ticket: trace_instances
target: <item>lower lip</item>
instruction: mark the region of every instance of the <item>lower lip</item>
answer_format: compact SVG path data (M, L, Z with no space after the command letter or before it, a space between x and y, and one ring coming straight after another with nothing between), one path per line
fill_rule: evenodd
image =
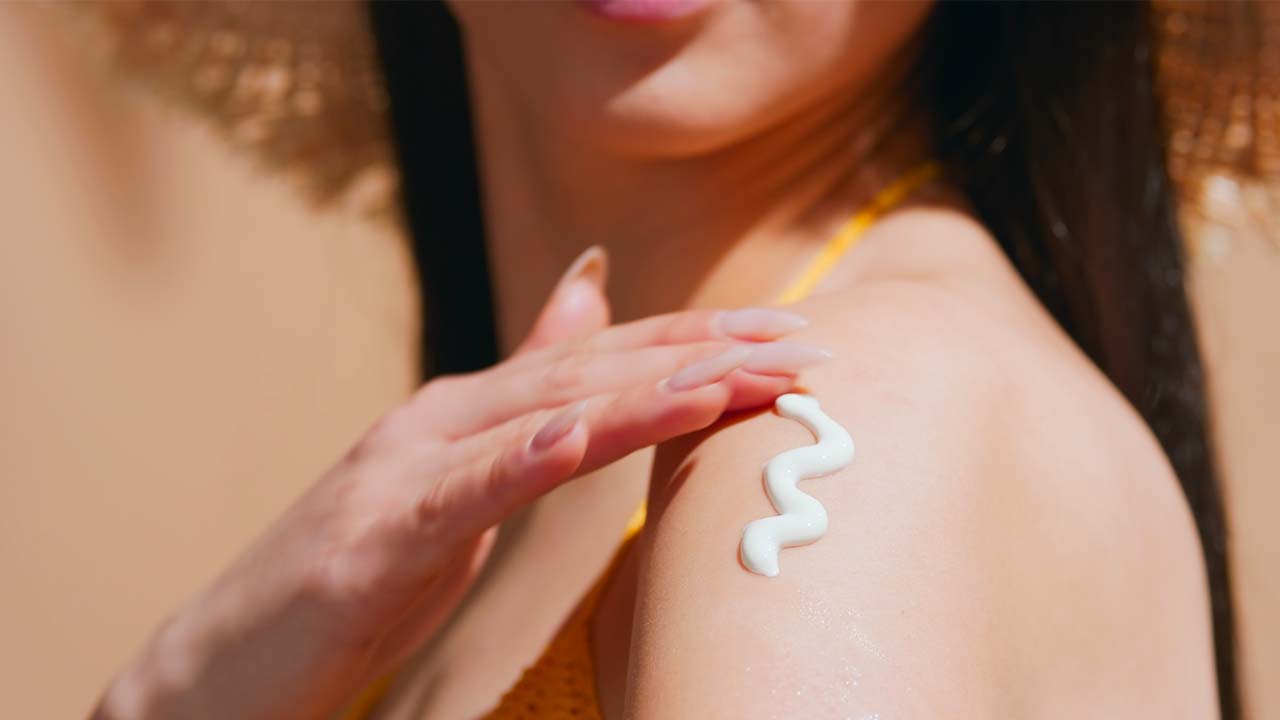
M659 22L675 20L689 16L712 4L716 0L579 0L580 3L596 15L612 20L634 22Z

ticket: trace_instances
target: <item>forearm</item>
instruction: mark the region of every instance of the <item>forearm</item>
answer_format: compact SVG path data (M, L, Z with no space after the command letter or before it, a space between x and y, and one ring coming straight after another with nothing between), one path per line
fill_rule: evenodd
M94 715L95 720L151 718L293 718L320 717L337 707L358 678L347 678L345 683L334 682L334 677L352 654L334 629L341 627L336 609L323 603L320 593L308 590L307 584L275 572L275 583L251 583L243 561L232 567L224 577L198 594L159 628L109 684Z
M179 629L181 623L176 617L157 630L144 646L110 682L92 716L92 720L135 720L140 718L181 717L203 718L216 716L219 711L219 704L214 697L202 697L199 678L206 663L203 650Z

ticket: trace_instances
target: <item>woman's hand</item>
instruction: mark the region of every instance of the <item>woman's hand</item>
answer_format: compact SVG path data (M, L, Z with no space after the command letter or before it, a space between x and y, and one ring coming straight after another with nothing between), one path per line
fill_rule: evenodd
M527 341L512 358L486 371L430 381L402 406L389 413L222 574L164 625L106 692L99 717L301 718L330 714L366 684L431 636L460 599L485 559L495 526L512 512L568 480L637 450L710 425L726 410L763 404L792 387L795 371L824 357L819 349L768 341L805 325L802 318L775 310L690 311L610 327L602 288L604 254L596 250L583 255L557 287Z

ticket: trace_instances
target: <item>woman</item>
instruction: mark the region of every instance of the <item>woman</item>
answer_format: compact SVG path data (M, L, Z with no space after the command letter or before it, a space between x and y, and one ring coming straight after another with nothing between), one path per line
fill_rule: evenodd
M1138 5L978 7L905 3L735 3L600 0L573 5L456 3L475 117L499 347L515 352L492 370L436 380L381 422L221 576L162 627L106 691L99 716L288 717L330 714L375 678L397 671L373 712L388 717L534 716L555 709L584 716L679 717L943 715L951 717L1094 715L1198 717L1235 714L1220 509L1208 461L1195 345L1179 278L1177 243L1150 78L1145 9ZM726 410L758 408L799 383L854 435L859 455L849 470L812 484L831 514L831 532L812 548L784 552L782 575L768 580L748 574L734 559L742 524L770 511L757 482L761 462L810 439L786 420L758 411L713 422ZM445 51L439 8L376 8L410 193L457 180L455 118L418 126L403 85L425 71L448 90L447 58L411 65L413 46ZM450 342L485 304L473 253L438 244L424 251L439 370L468 370L486 358L485 334L465 349ZM468 202L427 194L417 228L475 228ZM647 486L645 531L609 561ZM609 249L611 306L603 298L604 254L588 250L556 284L557 269L593 242ZM763 305L782 295L794 308L723 313L675 309ZM494 524L532 502L489 558ZM538 298L554 283L550 301L535 319Z

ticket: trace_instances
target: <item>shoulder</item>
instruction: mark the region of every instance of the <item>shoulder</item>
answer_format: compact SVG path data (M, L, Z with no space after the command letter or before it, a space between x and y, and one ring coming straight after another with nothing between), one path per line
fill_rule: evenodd
M825 715L831 703L843 712L970 717L1031 715L1041 701L1096 714L1100 701L1125 714L1147 715L1163 701L1194 716L1212 700L1211 661L1198 547L1172 473L1142 423L1102 378L1015 289L1004 299L1028 309L983 302L960 288L928 278L872 282L810 301L801 308L814 323L802 340L831 346L837 357L803 377L803 385L854 438L857 458L845 470L800 484L829 511L829 530L816 545L782 551L779 578L748 574L736 560L742 529L748 521L775 513L761 487L761 465L780 452L814 442L804 427L769 412L734 418L711 431L659 450L651 502L654 518L641 551L633 700L643 717L727 707L697 706L698 698L741 698L745 707ZM1165 684L1176 677L1187 694L1172 698ZM685 687L675 666L685 666L698 687Z

